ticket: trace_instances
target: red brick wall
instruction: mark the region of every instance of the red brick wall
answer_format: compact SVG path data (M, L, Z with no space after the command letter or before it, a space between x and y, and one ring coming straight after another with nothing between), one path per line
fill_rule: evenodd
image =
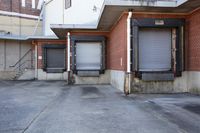
M188 38L189 36L188 43L189 44L188 47L187 51L188 55L188 68L186 68L190 71L200 71L200 10L198 10L189 15L187 19L188 27Z
M42 56L43 55L42 52L42 45L47 44L66 44L67 46L66 41L67 40L42 40L40 41L40 40L36 42L36 43L38 47L38 56L36 57ZM38 59L37 57L38 60L38 69L42 69L43 67L43 59ZM67 62L67 50L66 52L66 64Z
M22 7L21 4L21 0L0 0L0 10L12 12L14 12L26 14L39 16L40 12L40 11L36 9L38 8L33 9L32 6L32 0L26 0L26 7ZM36 0L36 6L37 8L38 1L40 0Z
M107 54L108 58L107 59L108 69L117 70L121 70L125 71L127 66L127 48L126 43L127 45L127 13L124 13L119 20L113 27L113 28L110 33L109 45L107 45ZM138 13L134 13L133 16L133 18L184 18L187 17L183 15L165 14L156 14ZM122 59L122 63L121 65L121 61Z
M127 14L124 14L114 26L110 33L109 45L108 43L107 48L107 65L108 69L115 70L126 70L126 65L127 61L126 56L127 58L127 46L126 48L127 40Z

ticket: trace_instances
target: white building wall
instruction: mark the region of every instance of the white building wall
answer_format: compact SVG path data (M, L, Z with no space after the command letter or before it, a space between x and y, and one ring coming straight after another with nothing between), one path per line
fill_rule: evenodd
M65 0L52 0L52 1L46 4L44 12L44 34L47 36L54 35L53 31L50 28L50 24L83 24L96 25L96 23L98 19L101 8L102 5L104 0L72 0L72 5L70 8L66 9L65 8ZM97 6L96 11L93 10L94 6ZM50 0L46 0L47 3Z
M54 0L46 4L44 11L43 21L44 25L43 30L44 35L48 36L50 35L54 35L53 31L50 28L50 24L63 24L63 18L64 2L63 4L64 0Z

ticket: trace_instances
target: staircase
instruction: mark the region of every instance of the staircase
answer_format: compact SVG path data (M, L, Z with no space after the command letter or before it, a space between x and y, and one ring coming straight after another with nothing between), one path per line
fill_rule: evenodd
M15 64L10 66L11 70L14 72L16 72L16 74L14 78L12 79L15 80L33 80L34 78L34 68L35 68L34 66L35 62L34 64L35 60L32 52L32 49L29 49Z

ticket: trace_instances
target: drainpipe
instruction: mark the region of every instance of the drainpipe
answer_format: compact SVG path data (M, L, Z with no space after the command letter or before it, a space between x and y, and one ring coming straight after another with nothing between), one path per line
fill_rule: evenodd
M129 11L127 21L127 73L130 73L131 71L131 59L130 61L131 58L131 54L130 56L131 52L131 25L132 11Z
M40 22L40 20L42 20L44 16L43 14L45 7L45 2L43 2L40 14L38 18L37 22L32 35L34 35L32 36L36 35L37 30ZM44 23L44 19L43 22ZM43 24L43 25L44 25L45 24Z
M131 88L131 25L132 11L130 11L128 12L127 23L127 75L126 80L125 93L126 95L130 94Z
M35 79L38 79L38 48L36 43L35 42L33 43L35 47Z
M70 70L71 72L70 67L70 41L71 43L70 38L70 32L68 32L67 35L67 56L68 54L67 58L68 57L67 61L67 65L68 77L68 84L70 80Z

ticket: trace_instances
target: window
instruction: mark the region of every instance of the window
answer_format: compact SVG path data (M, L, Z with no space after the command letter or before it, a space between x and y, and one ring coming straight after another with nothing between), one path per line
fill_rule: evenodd
M67 9L71 7L71 0L65 0L65 9Z

